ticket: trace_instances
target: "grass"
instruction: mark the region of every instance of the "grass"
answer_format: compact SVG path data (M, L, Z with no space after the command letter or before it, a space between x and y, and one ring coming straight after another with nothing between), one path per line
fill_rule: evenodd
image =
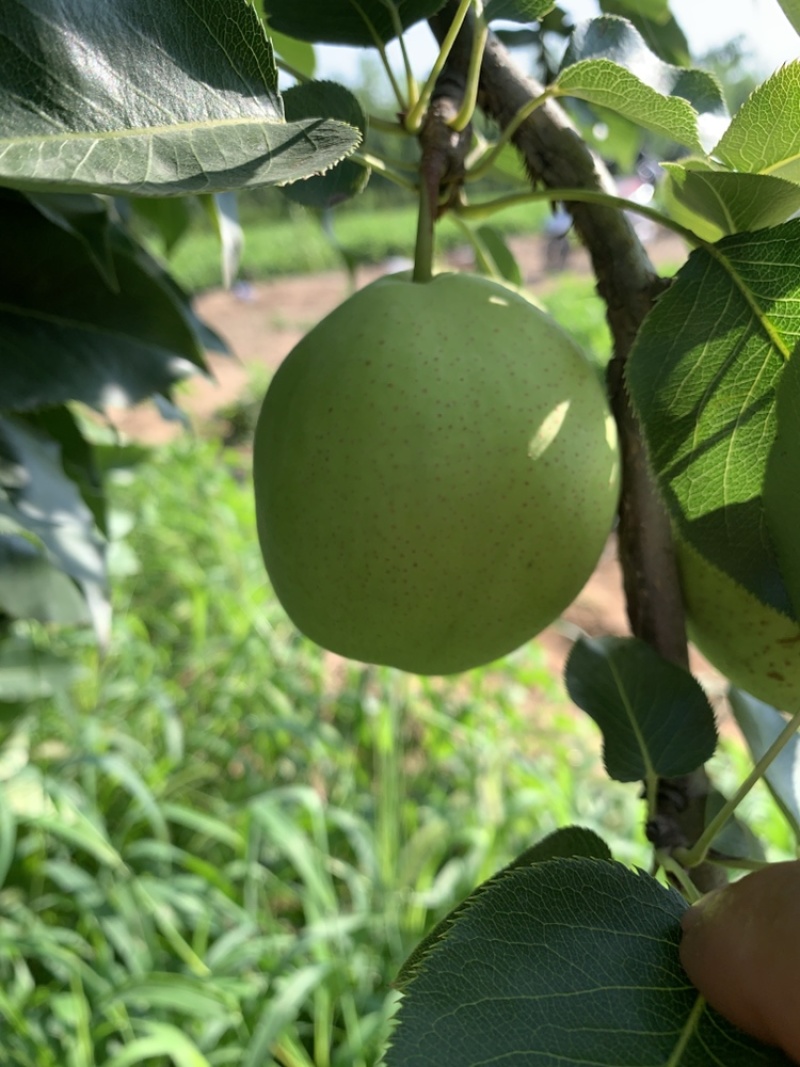
M636 787L612 786L601 772L598 734L589 720L574 713L535 643L495 666L450 680L428 680L332 659L293 631L271 593L258 556L246 462L239 454L187 439L112 487L115 529L131 533L112 545L116 609L112 646L99 660L86 633L37 633L41 649L78 657L84 671L74 685L8 726L0 754L0 1002L3 1062L31 1067L147 1064L209 1067L365 1067L376 1062L390 1029L395 998L390 985L402 960L427 929L484 878L555 826L576 822L601 832L624 860L647 862Z
M285 220L248 218L241 273L254 281L284 274L297 274L334 269L343 265L342 255L326 234L315 214L299 207ZM378 263L392 256L413 257L416 226L416 206L410 202L407 206L372 210L341 210L335 214L335 237L352 261L362 263ZM178 281L191 291L221 285L218 239L208 225L199 220L175 249L169 265ZM492 220L492 225L507 234L541 232L548 208L545 204L537 203L503 211ZM466 244L464 234L450 218L445 217L437 229L437 247L442 251Z

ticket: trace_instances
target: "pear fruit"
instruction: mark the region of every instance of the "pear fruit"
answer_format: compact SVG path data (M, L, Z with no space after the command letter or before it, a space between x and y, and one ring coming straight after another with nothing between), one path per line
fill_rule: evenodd
M381 278L347 299L300 341L275 373L261 409L254 442L254 481L259 539L267 570L278 598L297 627L320 645L343 656L423 674L450 674L485 664L519 647L553 621L572 601L592 572L611 529L619 492L619 461L616 431L597 372L569 336L546 314L517 292L484 277L443 273L424 283L400 274Z

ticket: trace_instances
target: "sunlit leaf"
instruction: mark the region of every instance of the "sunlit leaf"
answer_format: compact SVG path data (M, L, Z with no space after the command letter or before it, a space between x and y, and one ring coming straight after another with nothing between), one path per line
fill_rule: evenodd
M776 388L776 423L775 437L767 460L763 495L767 526L771 541L774 546L780 571L788 590L795 617L800 618L800 507L800 380L800 364L796 352L785 367Z
M685 69L665 63L649 50L640 34L624 19L606 16L579 24L567 49L555 86L559 94L576 97L617 112L638 124L701 152L708 122L725 122L725 106L720 87L712 76L701 71Z
M132 0L121 3L86 4L83 0L29 0L0 7L0 182L28 190L120 193L150 195L216 191L287 181L325 170L343 157L357 143L357 134L342 124L313 119L294 124L284 122L272 50L256 13L241 0Z
M776 388L788 360L800 338L800 219L772 228L725 238L715 245L695 250L646 320L636 340L627 369L629 390L641 416L654 469L682 536L701 553L765 603L791 616L791 602L779 573L765 517L762 495L767 461L776 433Z
M796 122L800 106L800 60L795 60L778 69L751 94L734 117L712 154L735 170L755 174L767 174L800 184L800 123Z
M685 163L664 163L663 167L668 172L674 196L689 209L702 215L726 234L758 229L779 224L800 210L800 185L769 175L740 173L713 169L702 161L693 160Z

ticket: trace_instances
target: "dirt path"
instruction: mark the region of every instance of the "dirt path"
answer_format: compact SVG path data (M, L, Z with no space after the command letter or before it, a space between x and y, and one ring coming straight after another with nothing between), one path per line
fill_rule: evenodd
M216 380L193 379L182 396L182 405L195 423L201 424L225 406L243 395L258 377L266 379L310 327L348 296L348 280L342 271L321 274L282 278L254 285L239 293L216 290L201 295L196 302L198 314L228 342L236 358L211 356L210 361ZM623 635L629 633L614 539L609 542L593 576L563 618L539 637L553 672L560 672L575 636L582 631L594 636L605 634ZM182 431L176 424L165 422L148 404L117 415L114 421L129 436L155 444L164 443ZM529 237L510 241L528 286L543 295L558 282L558 276L547 273L543 240ZM661 233L648 247L655 264L679 262L685 255L685 245L671 234ZM712 695L723 692L725 680L697 655L693 655L693 669ZM395 263L358 271L357 284L362 286L389 269L400 269ZM582 249L571 251L568 269L588 273L590 263ZM453 257L453 266L469 266L461 255Z

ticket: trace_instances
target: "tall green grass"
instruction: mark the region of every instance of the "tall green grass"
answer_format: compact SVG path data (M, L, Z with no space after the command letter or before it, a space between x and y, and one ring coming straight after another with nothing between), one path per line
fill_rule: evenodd
M129 533L112 544L116 613L112 646L99 658L86 634L39 632L41 648L78 657L83 670L75 685L5 728L0 761L0 1062L27 1067L124 1067L141 1063L187 1067L366 1067L376 1062L390 1031L396 968L424 932L477 883L554 827L574 821L602 832L623 859L646 863L636 788L613 786L602 776L595 727L572 711L534 643L498 665L450 680L421 679L328 657L294 631L270 592L257 549L246 458L197 439L183 441L112 486L114 530Z

